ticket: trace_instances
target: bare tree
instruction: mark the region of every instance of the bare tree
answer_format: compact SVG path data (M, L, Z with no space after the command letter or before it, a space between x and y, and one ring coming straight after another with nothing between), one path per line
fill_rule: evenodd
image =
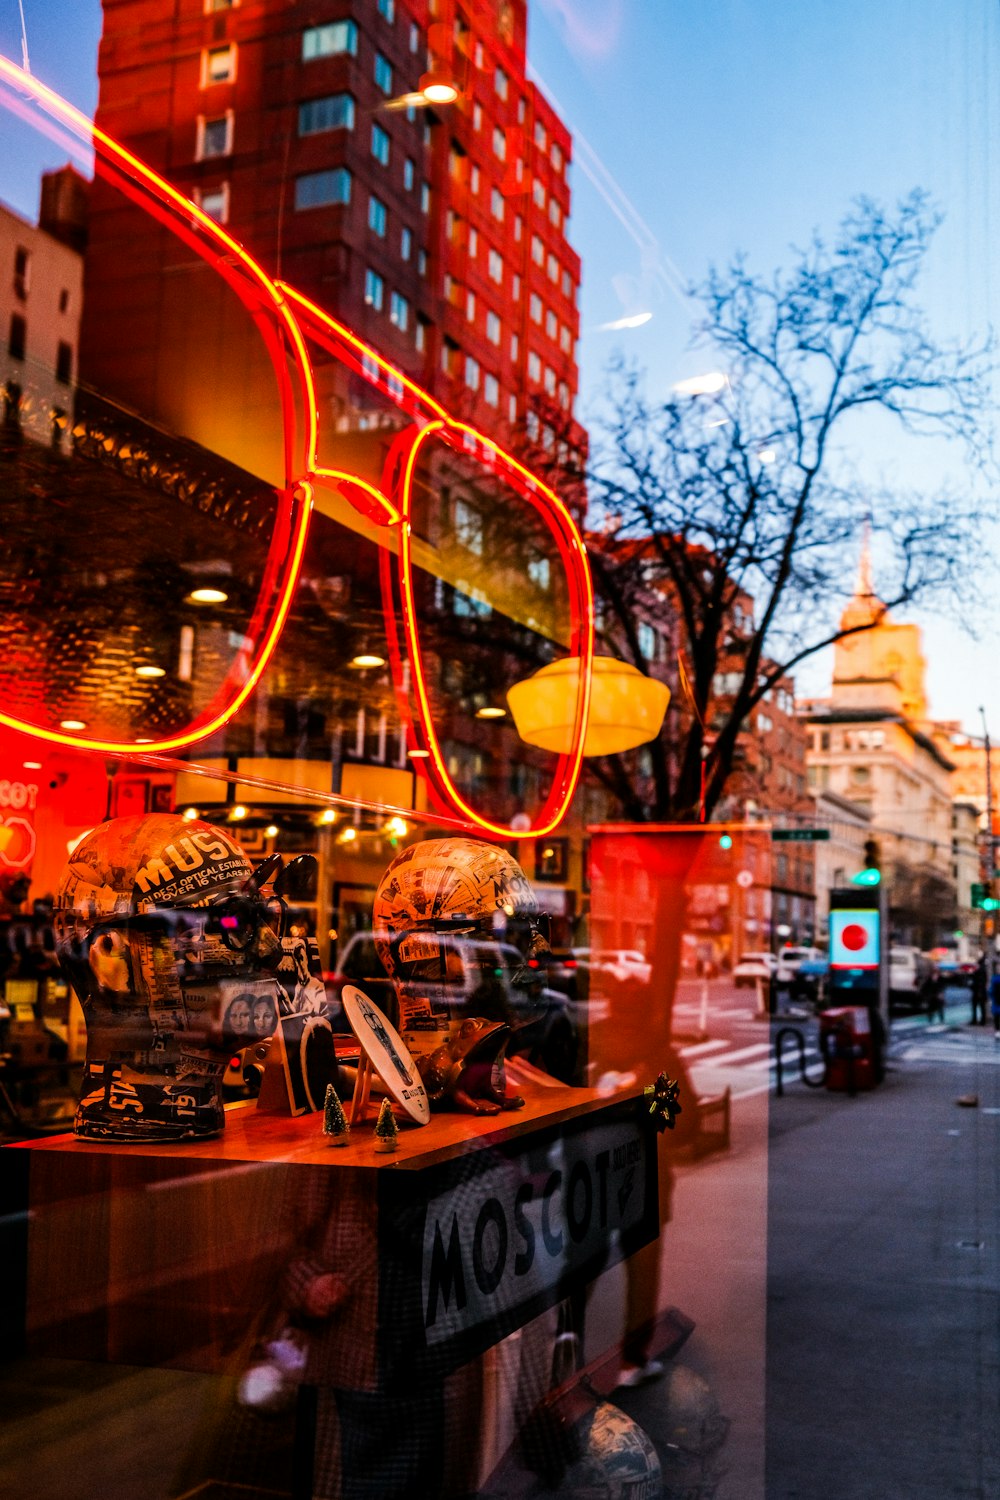
M725 790L743 720L771 686L842 634L837 621L857 555L862 518L873 511L880 591L887 609L958 594L970 571L980 516L969 475L987 473L991 338L967 344L937 342L930 334L915 296L918 277L940 218L917 190L890 212L868 199L858 199L830 245L817 237L769 281L751 273L740 257L724 272L714 270L693 294L702 308L695 339L721 373L716 391L651 402L639 371L619 358L612 368L606 408L592 431L590 509L602 529L592 550L606 644L644 670L652 669L636 621L642 618L675 633L678 697L659 740L644 751L644 780L637 794L634 761L597 762L594 770L631 817L691 819L698 816L704 755L706 812L710 813ZM902 486L875 490L879 466L922 438L949 441L963 461L963 482L920 494ZM739 686L720 705L712 686L722 661L730 672L737 654ZM735 607L750 595L754 612L742 634L733 627Z

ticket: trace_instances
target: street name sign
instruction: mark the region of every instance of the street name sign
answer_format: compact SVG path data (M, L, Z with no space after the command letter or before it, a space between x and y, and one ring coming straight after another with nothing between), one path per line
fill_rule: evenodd
M828 841L830 837L829 829L823 828L797 828L793 829L776 829L772 831L772 839L776 842L803 842Z

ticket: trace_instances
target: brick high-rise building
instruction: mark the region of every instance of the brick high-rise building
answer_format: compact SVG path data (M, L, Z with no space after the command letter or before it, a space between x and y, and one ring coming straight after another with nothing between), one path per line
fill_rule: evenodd
M570 420L577 381L579 258L568 243L570 135L525 71L526 0L141 0L105 0L97 123L149 162L229 229L264 265L323 306L455 411L492 434L553 449L568 436L571 450L581 448L584 434ZM341 431L356 422L372 426L363 384L356 380L326 395ZM455 104L435 108L399 102L417 91L428 72L450 75L461 90Z

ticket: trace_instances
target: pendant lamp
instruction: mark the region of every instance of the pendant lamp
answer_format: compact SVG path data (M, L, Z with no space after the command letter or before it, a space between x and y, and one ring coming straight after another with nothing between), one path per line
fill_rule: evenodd
M591 703L583 751L586 758L618 753L651 741L659 733L670 698L669 687L644 675L630 664L608 656L593 657ZM520 738L527 743L557 753L570 753L580 682L578 659L568 658L545 665L531 677L513 685L506 697Z

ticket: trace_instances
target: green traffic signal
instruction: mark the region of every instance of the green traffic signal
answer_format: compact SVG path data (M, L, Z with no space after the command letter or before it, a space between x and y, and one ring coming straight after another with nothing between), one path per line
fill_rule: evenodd
M732 848L733 844L733 839L728 833L724 833L719 838L719 845L721 849L728 850Z
M987 897L982 900L982 910L987 911L996 911L1000 906L1000 899L991 897Z
M857 872L851 877L852 883L863 886L875 886L880 884L881 876L880 871L876 868L866 868Z

